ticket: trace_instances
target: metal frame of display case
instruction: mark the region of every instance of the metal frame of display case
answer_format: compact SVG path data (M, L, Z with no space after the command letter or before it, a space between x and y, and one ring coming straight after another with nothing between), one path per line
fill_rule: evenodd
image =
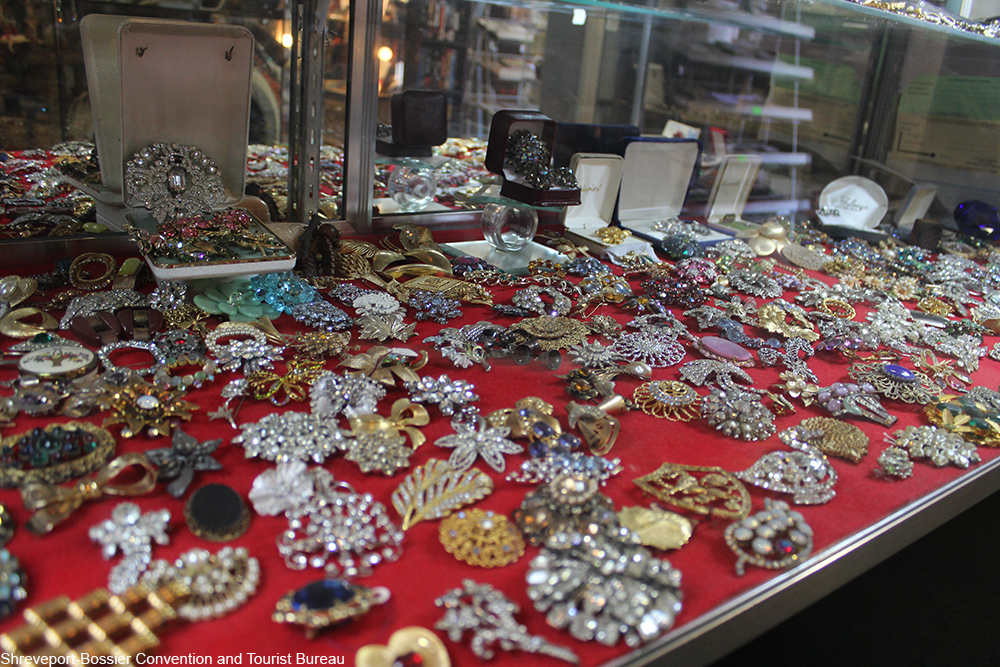
M931 492L868 527L815 554L805 562L732 599L644 647L607 663L605 667L633 667L650 664L680 664L691 666L708 664L775 626L1000 489L1000 458L968 471L965 475ZM393 216L375 220L372 216L374 148L377 119L377 69L374 52L381 19L381 2L376 0L352 0L346 142L347 152L344 174L344 220L360 234L405 222L427 222L431 216L423 214ZM74 252L99 249L105 252L125 252L130 242L124 237L102 238L25 241L9 259L21 265L38 264ZM302 113L308 113L309 100L322 100L322 58L311 57L302 59L300 75ZM318 170L309 171L309 159L299 159L291 166L297 189L308 188L313 178L318 192ZM438 227L468 226L478 218L478 213L461 211L434 217ZM298 31L305 45L315 45L307 36L320 34L313 23L318 12L305 12ZM310 122L300 126L308 131L297 132L290 147L295 155L307 155ZM590 1L584 4L648 13L650 9ZM295 0L292 10L324 4L321 0ZM905 25L925 27L915 20L879 15L881 20L897 19ZM726 20L707 13L699 16L677 16L690 20ZM851 4L857 11L874 12ZM823 0L832 4L848 5L843 2ZM936 25L927 29L944 30Z
M672 664L693 667L707 665L744 645L870 569L1000 489L1000 459L995 459L977 467L961 477L931 492L873 524L811 556L800 565L779 575L759 586L739 595L680 628L629 654L605 663L604 667L638 667L642 665Z

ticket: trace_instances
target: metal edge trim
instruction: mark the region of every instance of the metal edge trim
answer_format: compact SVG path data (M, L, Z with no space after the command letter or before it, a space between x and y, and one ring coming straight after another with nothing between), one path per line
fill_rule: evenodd
M779 624L855 577L863 573L991 494L1000 489L1000 457L927 494L870 526L828 547L801 564L756 587L736 596L695 620L628 654L604 663L604 667L633 667L656 664L682 664L688 667L710 664Z

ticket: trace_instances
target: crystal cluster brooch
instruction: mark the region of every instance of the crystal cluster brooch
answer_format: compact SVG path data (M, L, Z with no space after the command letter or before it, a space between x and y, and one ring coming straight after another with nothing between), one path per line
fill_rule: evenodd
M255 423L242 424L242 434L234 438L232 442L243 446L246 458L256 457L279 462L299 460L321 463L329 456L347 448L347 439L333 421L301 412L290 411L283 413L271 413Z
M975 445L967 441L959 435L933 426L911 426L897 431L891 436L886 436L886 441L907 453L911 460L924 459L939 468L950 464L960 468L966 468L980 461Z
M725 531L725 543L737 554L736 573L741 576L745 573L745 564L749 563L769 569L781 569L805 560L811 552L813 544L812 531L799 512L790 511L787 503L767 498L765 502L765 509L732 524Z
M546 612L546 622L555 627L568 629L571 635L582 641L597 641L611 647L623 639L628 646L635 646L653 639L670 628L681 609L680 572L639 544L628 528L619 528L614 531L583 536L577 545L558 544L559 548L545 547L532 561L527 575L528 593L538 611ZM546 544L555 545L558 540L554 537Z
M766 454L749 468L736 474L741 480L764 489L791 494L796 504L822 504L832 500L835 495L834 486L837 480L837 473L826 457L815 445L826 436L822 430L811 430L804 427L794 427L779 434L781 441L795 451L777 451Z
M109 559L120 551L125 558L112 569L109 579L108 589L113 593L120 594L136 584L151 561L151 542L165 546L169 541L166 531L171 515L169 511L164 509L143 514L138 505L128 502L122 502L115 507L110 518L90 528L89 533L91 540L102 545L102 549L105 559Z

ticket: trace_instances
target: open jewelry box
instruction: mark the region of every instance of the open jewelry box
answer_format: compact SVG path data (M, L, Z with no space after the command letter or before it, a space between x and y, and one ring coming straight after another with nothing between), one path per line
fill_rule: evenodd
M659 137L634 137L623 140L624 165L616 216L620 225L637 236L654 242L663 240L668 234L658 229L656 223L660 221L678 220L700 163L701 145L699 140ZM711 232L707 234L695 234L702 244L711 244L731 237L720 232ZM691 222L691 232L695 233L696 226Z
M578 153L571 156L570 167L578 181L581 193L581 202L579 206L565 208L560 216L568 238L578 244L584 245L595 251L600 252L614 245L606 235L603 239L600 233L610 225L619 193L624 165L624 159L619 155L596 153Z
M708 226L719 233L731 235L757 229L757 224L742 220L742 215L756 179L762 160L759 155L730 154L725 157L719 167L706 208L706 221Z
M556 137L556 123L545 115L535 111L513 110L502 110L494 114L491 123L487 151L484 161L486 169L503 177L500 195L534 206L554 206L575 205L580 203L580 189L555 184L547 188L537 188L528 183L524 175L516 173L514 168L507 163L508 144L518 131L526 131L534 135L547 150L549 162L542 166L551 169L551 159Z
M188 167L189 162L198 162L197 150L216 167L222 193L212 207L216 211L237 205L243 200L250 103L250 83L254 44L251 32L240 26L95 15L87 15L80 23L102 180L100 187L84 186L97 199L99 221L118 230L130 224L152 233L158 223L128 184L127 165L139 151L159 143L178 148L167 160L167 167L148 163L139 168L163 171L158 189L164 197L191 192L193 197L208 187L204 171ZM292 269L295 261L294 253L256 219L256 232L280 249L273 254L234 248L235 258L222 261L181 262L154 257L146 258L157 279L178 280L264 273Z

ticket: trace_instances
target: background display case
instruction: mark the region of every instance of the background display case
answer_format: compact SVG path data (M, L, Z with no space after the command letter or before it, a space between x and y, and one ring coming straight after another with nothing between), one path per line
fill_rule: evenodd
M697 214L712 186L713 168L723 152L759 154L764 163L745 213L750 219L778 215L807 219L823 186L840 175L859 174L874 178L898 203L914 183L932 182L940 186L932 217L948 220L956 203L973 198L995 203L997 118L990 100L996 94L997 40L988 36L889 13L873 6L840 1L817 3L647 3L560 2L536 3L444 2L456 40L466 39L464 66L453 73L465 75L464 85L452 85L452 127L466 138L484 138L490 114L501 108L536 108L558 122L638 126L643 134L663 134L670 120L697 127L706 146L702 175L687 204ZM399 60L404 70L425 68L423 61ZM462 49L454 45L439 61L451 60ZM403 77L404 85L422 85L418 79ZM409 21L405 30L424 29Z
M341 230L365 234L409 221L440 229L470 225L479 214L464 198L492 178L482 165L490 119L502 108L536 109L558 123L637 127L642 134L663 135L672 120L695 128L705 148L683 215L700 218L725 154L758 154L763 163L742 217L755 221L782 214L799 223L812 217L817 196L829 182L849 174L874 178L890 195L890 216L915 183L936 186L938 196L924 217L950 224L955 205L972 198L1000 205L1000 40L980 33L841 0L814 2L611 3L599 0L515 2L359 0L349 6L317 0L206 3L200 0L150 2L64 2L54 5L34 1L2 8L0 147L14 156L71 140L87 140L91 132L76 34L78 19L87 12L128 13L203 21L230 21L251 27L257 40L247 177L271 192L278 207L277 219L301 224L317 209L338 222ZM665 657L680 664L697 664L721 655L1000 486L1000 459L993 458L967 474L937 472L913 498L885 503L884 516L870 524L851 526L848 535L801 568L784 575L762 577L713 608L693 594L690 607L704 613L636 653L612 656L612 665L639 664ZM390 95L401 91L431 89L447 94L450 141L440 148L438 205L433 212L386 215L372 208L392 169L376 162L374 148L379 122L388 122ZM87 246L82 235L36 255L48 259ZM404 601L423 599L436 582L421 581ZM689 559L719 556L707 548ZM531 629L548 629L535 617Z
M462 198L489 178L481 169L480 149L493 113L504 108L537 109L559 123L636 126L644 134L662 135L671 120L695 127L705 145L703 168L689 199L687 213L698 214L711 188L715 166L724 153L759 153L764 163L745 213L749 219L778 215L807 219L823 186L849 173L871 177L887 190L895 207L914 183L937 185L937 199L928 216L948 222L955 205L970 198L997 204L997 143L1000 139L995 79L1000 62L994 37L842 0L826 2L647 4L560 1L541 3L471 2L465 0L357 2L351 14L346 5L315 0L208 3L198 0L144 3L80 0L52 5L35 1L4 9L6 55L0 70L5 90L0 116L0 146L8 150L46 148L60 141L90 138L92 129L78 34L78 19L93 12L232 22L250 27L256 39L250 145L289 144L294 155L312 140L311 160L291 160L308 184L293 184L292 220L302 222L323 203L323 213L363 231L371 228L372 205L390 172L375 165L372 150L377 122L389 122L388 100L395 91L424 89L445 91L449 102L449 135L438 202L460 212ZM299 211L294 200L302 187L314 192ZM432 222L447 220L436 206Z

